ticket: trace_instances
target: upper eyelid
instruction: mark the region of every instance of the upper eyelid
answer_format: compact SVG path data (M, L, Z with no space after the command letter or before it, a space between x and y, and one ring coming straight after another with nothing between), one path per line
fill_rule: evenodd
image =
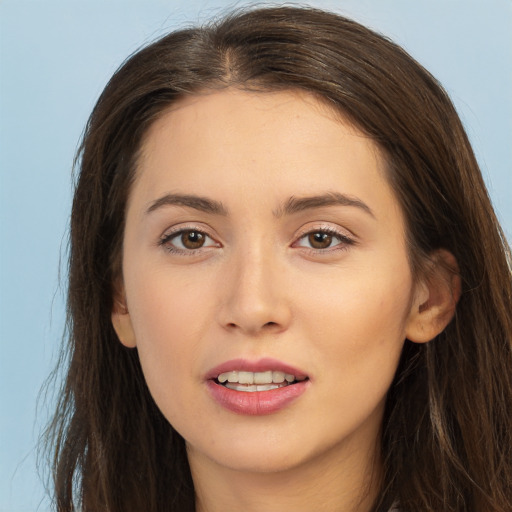
M201 225L198 223L190 222L192 223L181 223L175 226L169 227L163 231L159 238L161 239L181 233L185 231L196 231L204 234L212 238L216 238L212 234L210 229Z
M324 226L325 227L309 228L297 236L302 237L309 234L319 232L324 232L332 234L336 234L341 236L345 236L344 235L341 230L332 227L328 227Z
M293 238L293 243L309 234L316 232L325 232L355 242L357 237L352 231L347 228L332 224L326 221L314 221L305 224L294 233ZM161 242L177 235L185 231L197 231L209 237L216 242L221 243L218 236L215 235L213 231L209 226L205 226L200 222L190 222L185 222L166 228L158 238L158 242Z
M350 229L339 226L335 226L332 224L328 224L324 222L319 222L317 223L309 223L299 229L294 236L298 239L315 232L327 232L331 234L338 235L344 238L348 238L352 240L356 240L356 236Z

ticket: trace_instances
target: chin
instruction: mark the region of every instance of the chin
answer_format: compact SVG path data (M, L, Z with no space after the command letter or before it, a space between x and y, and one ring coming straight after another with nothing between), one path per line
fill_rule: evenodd
M263 432L258 432L253 429L248 429L239 435L233 432L224 431L224 435L217 436L205 447L203 443L195 444L187 443L187 449L190 456L201 458L205 457L219 467L223 467L238 472L267 474L272 473L286 472L298 468L326 455L336 448L331 443L308 438L307 432L301 432L299 427L295 435L290 435L289 430L281 429Z
M238 473L267 474L285 472L300 466L309 459L306 457L302 457L296 453L292 455L284 450L261 449L261 447L253 450L249 449L234 449L228 453L213 453L209 456L215 464Z

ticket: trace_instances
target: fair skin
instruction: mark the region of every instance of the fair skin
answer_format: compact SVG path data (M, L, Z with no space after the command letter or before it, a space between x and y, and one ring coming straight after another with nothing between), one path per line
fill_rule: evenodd
M399 205L385 177L384 161L375 144L310 95L296 92L254 93L228 89L181 100L155 122L146 135L128 204L123 253L123 278L111 319L123 345L137 348L148 386L162 413L186 441L200 512L232 511L369 511L381 473L378 443L386 394L393 378L405 338L424 343L441 331L454 313L453 292L445 278L413 279L406 251L404 222ZM284 390L302 390L275 409L245 409L238 404L250 395L252 402L259 392L229 391L211 376L212 369L233 360L269 366L285 364L302 373L303 382L266 392L272 399ZM218 389L229 396L234 405L227 407L216 398Z

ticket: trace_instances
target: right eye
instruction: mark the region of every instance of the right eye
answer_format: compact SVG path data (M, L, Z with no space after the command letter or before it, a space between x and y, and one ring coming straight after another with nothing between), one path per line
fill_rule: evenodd
M204 232L196 229L183 229L163 236L159 244L171 252L189 252L208 247L217 247L220 245Z

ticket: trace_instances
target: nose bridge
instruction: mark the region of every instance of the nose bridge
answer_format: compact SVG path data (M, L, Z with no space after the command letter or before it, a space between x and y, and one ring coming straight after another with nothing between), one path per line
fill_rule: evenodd
M250 334L256 334L263 330L279 331L287 327L290 315L283 284L284 278L278 255L271 240L263 236L257 239L254 238L242 248L234 252L228 271L228 276L224 297L222 320L224 326L233 329L237 329Z

